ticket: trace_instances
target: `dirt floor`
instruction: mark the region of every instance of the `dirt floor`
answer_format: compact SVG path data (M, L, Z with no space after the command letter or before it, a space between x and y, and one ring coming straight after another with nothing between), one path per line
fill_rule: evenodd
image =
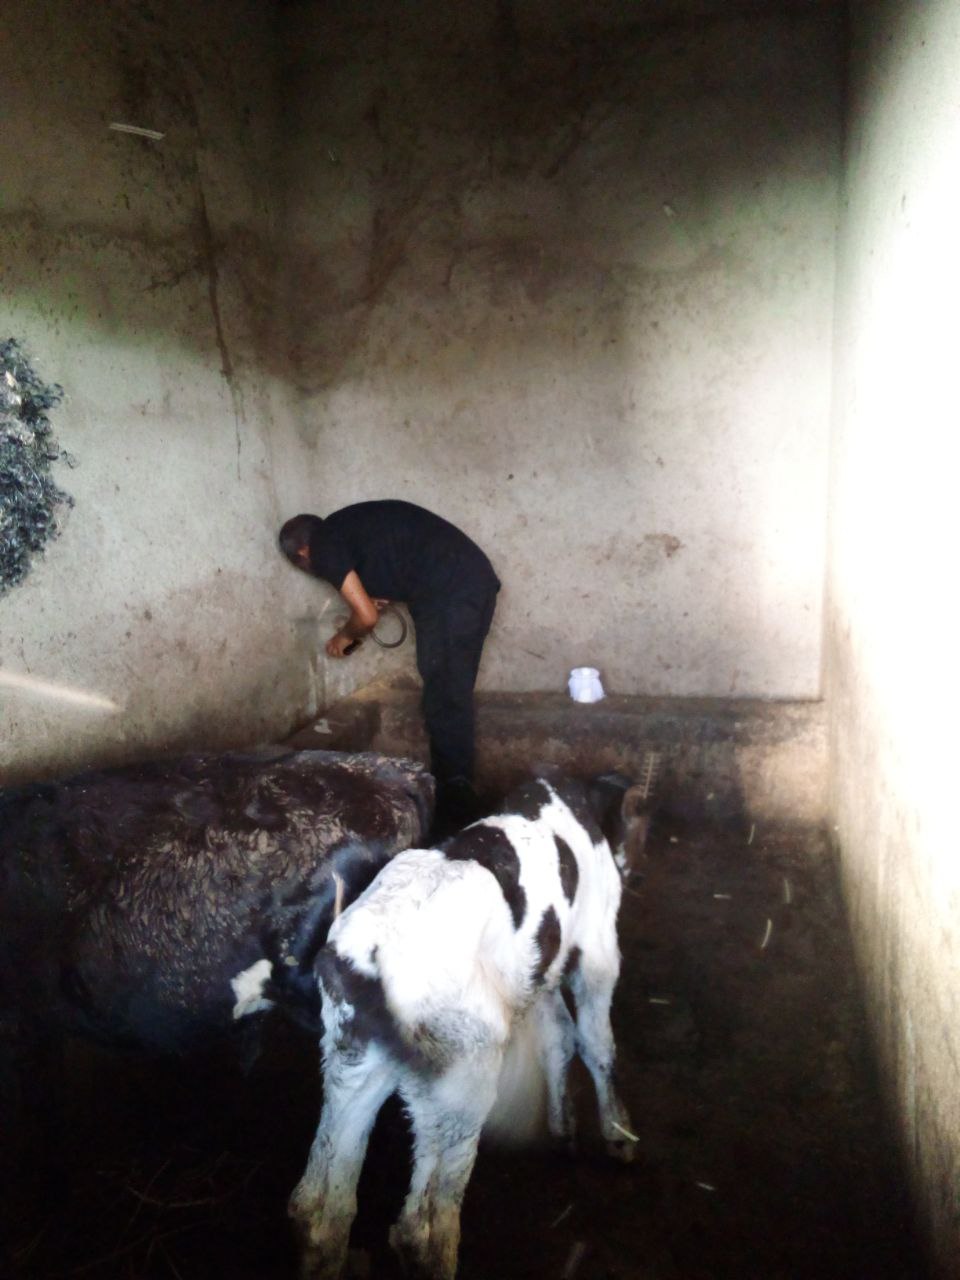
M638 1161L630 1167L607 1163L590 1128L590 1082L578 1077L578 1102L584 1118L581 1151L575 1159L546 1150L482 1151L465 1202L460 1274L464 1280L803 1280L913 1280L924 1275L892 1149L883 1132L833 866L821 836L711 833L662 824L652 833L649 876L625 897L621 918L623 972L614 1011L622 1090L641 1139ZM276 1027L265 1053L247 1074L218 1055L198 1062L159 1065L76 1048L62 1174L28 1202L15 1234L16 1277L129 1277L171 1280L282 1280L297 1273L283 1205L304 1163L318 1108L316 1048L291 1029ZM376 1130L363 1182L351 1261L356 1276L397 1275L384 1240L403 1193L408 1144L402 1116L389 1103Z

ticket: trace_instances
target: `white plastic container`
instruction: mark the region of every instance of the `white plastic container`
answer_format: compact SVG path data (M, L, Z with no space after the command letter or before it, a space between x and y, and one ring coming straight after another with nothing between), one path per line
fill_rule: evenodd
M568 687L571 698L575 701L583 703L594 703L605 697L598 670L591 667L580 667L571 670L568 682Z

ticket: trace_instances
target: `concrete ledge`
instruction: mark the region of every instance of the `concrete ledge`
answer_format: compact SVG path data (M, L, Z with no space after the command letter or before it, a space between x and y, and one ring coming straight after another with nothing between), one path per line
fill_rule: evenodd
M538 763L556 764L579 774L615 769L636 775L649 751L661 755L663 808L674 816L695 822L759 822L789 826L821 825L826 819L826 741L824 708L821 702L776 702L753 700L611 697L592 705L575 704L563 694L498 694L477 695L477 781L480 788L500 793L528 775ZM427 744L419 709L419 688L399 689L373 685L328 708L322 722L335 732L317 735L310 727L296 736L297 745L322 745L340 749L364 748L426 760Z

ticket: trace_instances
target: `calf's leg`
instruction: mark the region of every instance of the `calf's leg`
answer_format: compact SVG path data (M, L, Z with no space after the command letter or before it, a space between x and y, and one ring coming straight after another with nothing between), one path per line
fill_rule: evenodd
M441 1077L430 1079L410 1073L401 1084L401 1092L410 1114L414 1133L414 1166L409 1193L400 1216L389 1237L408 1274L426 1280L452 1280L456 1272L460 1233L460 1208L476 1158L481 1129L495 1099L503 1053L500 1047L471 1054L455 1062Z
M556 989L541 996L535 1004L533 1015L537 1019L543 1066L547 1089L548 1128L550 1135L564 1145L573 1148L575 1132L575 1115L568 1087L569 1069L576 1050L577 1039L575 1027L560 990Z
M396 1087L396 1069L375 1042L361 1046L332 1043L325 1046L324 1099L320 1121L303 1177L290 1198L289 1211L297 1229L301 1246L301 1274L304 1280L339 1280L346 1258L350 1230L356 1211L356 1189L373 1123L384 1101Z
M569 980L576 1006L577 1049L592 1077L596 1091L601 1132L611 1155L625 1162L633 1161L637 1141L627 1111L617 1092L614 1081L615 1045L610 1019L612 997L618 974L618 967L599 963L592 963L584 956Z

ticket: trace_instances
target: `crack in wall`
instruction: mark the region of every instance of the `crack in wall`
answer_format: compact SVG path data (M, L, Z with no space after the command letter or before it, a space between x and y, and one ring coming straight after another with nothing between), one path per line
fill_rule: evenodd
M198 207L198 217L202 255L206 268L208 295L216 342L220 357L220 371L228 387L234 416L237 457L237 479L241 478L240 460L242 448L241 423L246 421L242 392L236 382L235 369L226 339L220 304L220 274L217 253L217 244L210 219L204 191L199 162L195 160Z

